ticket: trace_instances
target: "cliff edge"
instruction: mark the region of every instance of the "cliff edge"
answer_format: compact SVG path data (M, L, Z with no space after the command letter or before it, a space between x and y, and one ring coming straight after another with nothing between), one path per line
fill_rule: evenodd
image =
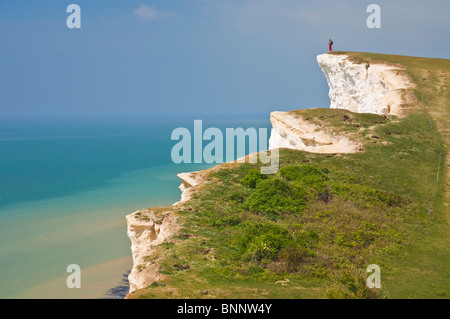
M411 90L416 87L414 83L409 77L402 66L391 64L373 64L353 60L346 54L323 54L316 57L317 61L327 80L329 88L330 109L342 109L357 113L369 113L389 116L393 115L401 117L405 114L404 104L416 102ZM361 143L352 135L336 132L330 127L325 127L312 123L300 115L293 112L272 112L270 118L273 128L269 143L269 149L287 148L317 153L354 153L363 150Z
M127 234L132 243L131 248L133 263L133 267L131 272L128 277L130 288L129 293L148 286L154 282L160 280L159 268L156 262L154 254L154 247L163 243L175 233L179 227L176 222L177 216L169 210L168 211L158 212L153 209L143 209L126 216L127 222Z
M408 91L416 86L406 73L403 66L392 64L372 64L368 62L352 60L348 55L342 54L323 54L316 57L317 61L323 72L327 80L329 88L329 95L331 103L330 108L335 108L344 109L358 113L367 113L402 116L404 113L403 107Z
M288 148L315 153L354 153L364 151L364 143L361 137L363 131L370 131L368 127L360 127L358 123L352 121L350 112L359 113L370 113L382 116L386 119L392 116L403 117L406 113L406 107L416 99L412 93L415 85L401 66L393 64L373 64L357 61L345 54L324 54L318 56L317 60L324 73L329 86L330 108L350 111L339 115L353 130L340 130L335 127L327 126L325 122L314 121L298 112L272 112L270 117L273 128L269 143L269 149ZM148 209L144 209L127 216L128 234L132 244L133 268L129 276L130 292L144 288L161 279L161 274L158 264L158 258L155 247L170 239L181 228L177 223L178 210L208 181L208 172L232 165L230 162L205 171L186 173L182 173L178 175L182 182L180 188L182 192L181 199L171 207Z

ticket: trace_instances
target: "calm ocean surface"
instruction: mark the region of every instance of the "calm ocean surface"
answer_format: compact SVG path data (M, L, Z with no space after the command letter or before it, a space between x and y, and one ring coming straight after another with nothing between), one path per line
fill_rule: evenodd
M130 242L126 234L125 215L146 207L171 205L180 198L178 173L203 169L213 166L205 164L173 164L170 156L172 147L178 142L170 140L172 130L178 127L187 127L193 135L193 120L204 117L192 115L177 119L158 118L131 120L0 120L0 298L104 298L121 297L126 288L125 276L132 266ZM230 115L219 119L212 116L203 121L203 128L218 127L225 133L225 128L250 127L270 129L269 114L252 116L247 114L245 118ZM80 264L82 274L81 289L68 289L66 285L67 276L66 269L69 264Z

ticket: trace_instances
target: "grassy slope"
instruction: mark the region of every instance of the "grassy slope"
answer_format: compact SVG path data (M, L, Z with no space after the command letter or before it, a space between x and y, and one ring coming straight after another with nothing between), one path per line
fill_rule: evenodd
M363 63L382 61L402 64L418 86L414 94L425 102L409 105L409 115L401 120L366 114L356 114L342 110L319 109L295 111L306 118L358 135L364 142L365 152L340 156L321 155L282 149L280 156L281 171L276 175L264 180L250 171L259 166L246 164L220 171L211 176L216 182L209 184L179 212L183 230L168 243L161 245L158 253L149 257L159 263L164 277L160 282L129 295L128 298L320 298L328 296L356 298L377 297L357 281L364 277L364 270L371 262L381 266L383 291L384 295L391 298L425 297L423 298L449 298L450 229L445 187L446 180L443 157L450 142L448 79L450 72L450 60L443 60L360 53L349 53L354 60ZM436 180L441 144L441 167L439 184ZM276 282L289 278L289 283Z
M419 226L414 243L406 252L406 257L397 262L396 267L387 274L389 280L385 281L386 287L393 297L450 297L450 231L449 227L450 215L449 207L450 197L450 185L449 181L450 175L447 168L450 158L445 158L450 142L450 93L448 88L450 73L450 60L372 54L368 53L351 53L363 60L381 60L400 64L406 67L409 74L418 86L414 93L419 101L423 100L424 104L419 104L418 108L426 118L431 119L430 130L434 132L433 142L434 146L434 158L439 158L439 152L442 144L442 155L441 160L436 160L430 164L436 173L432 174L435 184L438 167L440 162L440 189L436 188L429 196L429 205L433 209L431 222ZM427 188L419 182L417 186L419 190Z

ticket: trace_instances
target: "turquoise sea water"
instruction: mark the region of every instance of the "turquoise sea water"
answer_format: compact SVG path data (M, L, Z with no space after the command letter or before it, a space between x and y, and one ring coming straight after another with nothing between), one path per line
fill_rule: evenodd
M198 170L213 166L206 164L173 164L169 154L176 141L170 141L171 131L178 127L185 127L193 131L193 120L203 117L191 115L176 119L155 118L112 120L0 120L0 298L97 298L108 297L109 290L121 283L123 276L131 267L130 242L126 234L125 215L146 207L171 205L180 198L178 173ZM226 127L234 128L241 127L270 128L269 115L264 118L260 115L256 116L216 118L209 116L203 123L204 128L217 127L224 131ZM68 289L66 285L66 269L69 264L79 264L82 271L82 289Z

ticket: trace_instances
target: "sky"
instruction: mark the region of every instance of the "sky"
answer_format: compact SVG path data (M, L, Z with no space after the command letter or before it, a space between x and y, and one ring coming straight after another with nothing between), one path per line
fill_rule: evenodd
M334 50L371 52L450 59L450 18L450 0L370 0L318 0L314 1L284 0L65 0L0 0L0 116L38 117L67 116L115 116L147 114L180 114L192 112L217 113L266 113L277 110L284 111L294 109L329 106L327 81L316 62L316 56L328 51L328 37L334 40ZM369 15L365 10L373 2L381 7L381 29L369 29L365 23ZM81 29L69 29L66 24L68 4L79 4L81 11Z

